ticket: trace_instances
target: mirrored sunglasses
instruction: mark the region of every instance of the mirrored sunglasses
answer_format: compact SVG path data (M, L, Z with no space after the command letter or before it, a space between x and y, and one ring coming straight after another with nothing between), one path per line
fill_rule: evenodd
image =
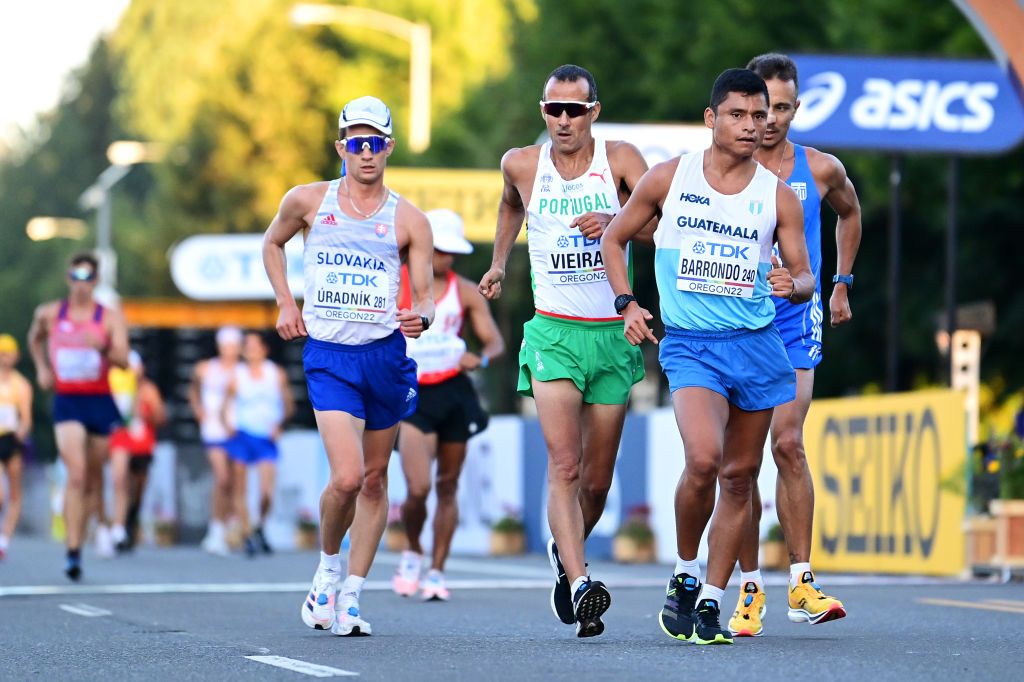
M381 135L365 135L343 138L341 141L344 145L347 152L354 154L360 153L365 149L369 149L372 154L377 154L384 150L392 138Z
M69 269L68 275L70 280L80 282L90 282L96 279L97 274L90 266L80 266Z
M544 114L550 116L557 118L561 117L562 113L566 113L571 118L576 118L586 113L596 106L597 102L563 101L540 101L540 105Z

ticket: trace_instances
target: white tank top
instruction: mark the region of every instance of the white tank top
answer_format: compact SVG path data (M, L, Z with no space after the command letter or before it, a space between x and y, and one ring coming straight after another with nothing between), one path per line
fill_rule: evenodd
M234 402L236 428L254 436L269 437L284 418L284 405L280 387L278 367L271 360L264 360L259 377L254 377L247 363L240 363L235 369L235 397Z
M617 192L607 158L606 141L595 138L592 164L584 174L572 180L562 180L551 159L551 143L547 142L541 147L536 175L527 210L527 231L535 305L538 312L562 318L590 321L612 321L622 319L614 310L614 294L608 282L600 247L600 241L584 237L579 229L568 227L575 218L587 212L615 214L620 210Z
M221 417L221 412L231 374L216 356L208 361L200 386L200 401L202 405L205 417L200 426L201 437L204 442L215 443L227 440L229 436L228 431Z
M435 319L429 329L418 338L407 338L407 355L417 362L417 376L420 384L427 385L440 383L460 373L460 359L466 351L465 340L460 336L464 321L463 306L459 295L458 276L453 272L449 272L446 288L441 297L435 301Z
M315 219L305 239L303 320L310 337L318 340L349 345L362 345L388 336L398 328L396 299L400 281L400 257L396 238L395 217L399 196L392 191L382 209L371 218L353 219L341 211L338 202L338 190L342 179L336 179L330 183Z
M766 277L771 267L770 259L777 219L776 198L778 177L760 165L756 165L753 177L744 189L733 195L719 194L707 181L703 169L705 151L682 155L663 205L662 216L655 232L655 270L663 324L667 326L696 331L725 331L743 329L759 329L773 322L775 311Z
M16 432L20 424L20 419L18 410L19 394L19 386L16 382L15 376L12 372L7 380L0 383L0 435Z

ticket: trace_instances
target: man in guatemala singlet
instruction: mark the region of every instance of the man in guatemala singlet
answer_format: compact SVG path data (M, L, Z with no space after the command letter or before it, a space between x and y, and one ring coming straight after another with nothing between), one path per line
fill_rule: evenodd
M418 396L415 362L407 357L405 336L417 337L430 326L434 312L431 264L433 248L429 223L424 213L383 185L386 161L393 148L391 111L381 100L367 96L350 101L341 112L336 149L348 172L342 178L295 187L286 194L264 238L263 261L280 309L277 332L286 340L308 336L303 355L308 391L329 463L331 477L321 496L321 559L310 590L300 610L305 625L343 635L370 635L372 629L359 610L359 596L385 528L388 508L386 474L399 422L414 412ZM301 313L288 286L284 246L300 230L304 236L304 301ZM402 260L407 261L413 306L400 309L396 305ZM339 547L350 526L352 531L346 578L342 581Z
M622 317L611 307L614 297L607 281L600 242L605 227L648 168L636 147L625 142L594 139L591 128L601 109L593 74L577 65L562 65L545 80L540 107L551 141L507 151L502 160L503 186L491 268L480 281L480 291L489 299L500 297L509 254L526 217L536 316L526 324L519 359L519 393L534 397L548 452L548 519L552 535L547 549L556 580L551 596L552 611L564 624L575 624L578 637L598 636L605 630L601 617L612 601L606 586L587 575L583 544L601 517L612 480L630 389L645 376L642 354L622 337Z
M814 493L803 441L803 426L812 398L815 367L820 364L823 314L821 299L821 201L827 202L838 215L836 230L837 261L830 304L830 322L834 328L852 319L848 296L853 284L852 268L861 240L861 216L858 196L841 162L832 155L788 141L788 130L799 105L797 67L789 57L779 54L766 54L753 58L747 67L766 80L771 103L764 140L754 158L788 184L802 201L810 264L818 286L810 302L795 305L777 298L775 322L797 374L796 400L777 407L771 423L771 447L777 468L776 507L790 556L789 620L819 624L846 616L842 602L821 592L810 566ZM751 522L738 554L741 573L737 607L729 623L730 632L739 636L759 636L763 631L766 597L758 563L762 501L755 481Z
M795 398L795 374L773 320L775 310L771 295L799 303L811 299L815 286L807 256L800 202L790 188L752 158L764 135L768 113L768 93L764 81L750 70L730 68L715 80L704 122L712 131L712 147L659 164L646 174L622 212L610 223L603 245L611 285L618 296L615 305L624 312L625 336L633 344L656 340L645 321L650 317L632 295L623 256L628 240L654 216L661 216L655 235L655 272L666 335L660 345L659 357L670 386L674 411L684 447L685 467L676 490L675 504L678 558L658 623L670 637L702 644L732 644L732 637L720 625L721 600L751 514L751 495L774 408ZM706 584L702 584L697 557L699 542L711 518ZM772 244L777 240L785 267L772 254Z
M488 419L468 373L488 366L492 359L504 354L505 344L487 303L473 282L453 271L454 255L472 253L473 245L465 239L462 218L449 209L435 209L427 213L433 233L433 288L436 324L418 338L408 340L408 354L418 365L419 399L416 412L404 420L399 432L399 450L407 486L407 496L401 507L401 516L409 546L403 554L392 583L394 591L401 596L412 596L421 585L420 577L424 555L420 537L427 518L427 497L431 488L431 463L436 458L436 507L434 511L432 561L422 584L421 598L425 601L448 601L449 595L443 573L458 520L457 487L467 451L467 440L486 429ZM478 353L468 351L462 335L467 318L477 340L483 345ZM411 303L407 274L404 270L399 306L406 307Z
M121 416L111 395L108 377L110 366L127 368L129 351L127 327L120 310L104 307L92 298L98 279L98 260L90 254L84 253L72 257L67 272L69 294L66 299L45 303L37 307L29 334L29 347L36 369L38 386L44 390L54 390L53 415L56 444L68 474L64 494L64 513L67 554L65 573L71 580L78 580L82 573L81 551L88 515L88 499L100 491L91 489L102 481L102 467L108 455L110 434L121 422Z

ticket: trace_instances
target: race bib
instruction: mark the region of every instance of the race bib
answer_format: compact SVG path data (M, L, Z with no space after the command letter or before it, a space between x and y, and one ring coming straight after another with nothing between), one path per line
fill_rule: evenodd
M18 414L15 405L4 404L0 406L0 433L8 433L16 430L18 425Z
M100 353L96 349L78 348L59 348L56 352L56 362L55 371L57 376L63 381L93 381L99 379L102 361Z
M677 271L677 290L740 298L751 298L754 291L759 262L760 248L758 244L727 239L710 239L703 235L683 234L681 238L679 263Z
M459 362L466 351L465 341L460 337L440 334L432 336L429 332L416 339L407 339L407 354L416 361L420 375L451 370L459 367Z
M316 316L328 320L374 323L383 323L387 312L389 289L389 277L385 270L375 265L380 261L339 252L335 261L346 264L340 267L322 266L317 268L315 276L315 297L313 303Z
M559 235L551 238L548 255L549 261L548 274L552 283L557 286L575 285L608 280L600 247L600 239L592 239L574 230L572 233Z

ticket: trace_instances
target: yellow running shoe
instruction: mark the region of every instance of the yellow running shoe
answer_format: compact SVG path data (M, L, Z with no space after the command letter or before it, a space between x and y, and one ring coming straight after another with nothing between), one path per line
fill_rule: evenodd
M757 637L763 634L763 622L766 612L766 593L751 580L744 584L734 613L728 624L730 633L737 637Z
M788 617L791 622L807 622L811 624L818 624L842 618L847 615L842 602L832 597L825 595L815 581L812 572L805 570L798 585L790 589Z

